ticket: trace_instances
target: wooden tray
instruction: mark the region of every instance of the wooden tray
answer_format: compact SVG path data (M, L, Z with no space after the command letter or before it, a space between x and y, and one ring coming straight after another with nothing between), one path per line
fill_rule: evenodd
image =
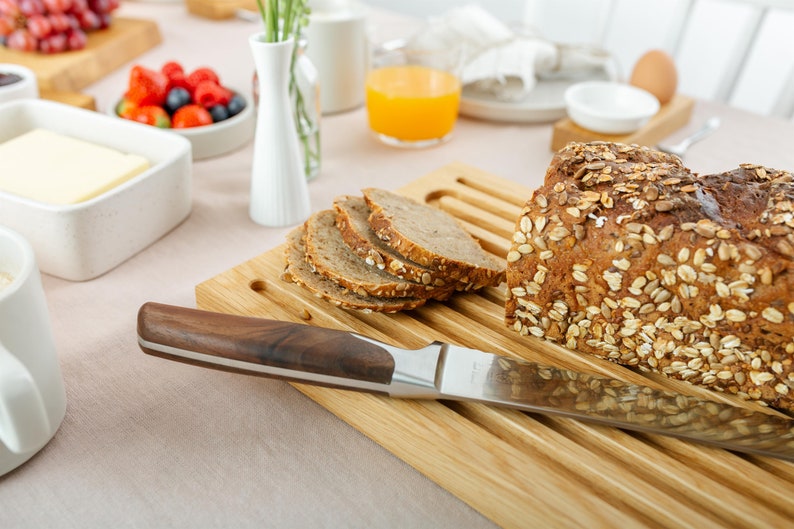
M768 458L743 456L666 437L632 433L562 418L550 418L476 404L405 401L345 391L295 384L295 387L503 527L699 527L787 527L794 518L794 464ZM504 289L491 288L479 293L458 295L449 301L394 315L354 313L333 307L300 287L280 280L283 264L283 247L276 248L196 286L197 306L207 310L265 317L349 330L403 347L416 348L436 339L574 369L723 400L729 399L683 383L645 376L631 370L529 337L521 337L504 325ZM515 220L531 190L465 165L452 163L404 187L402 193L443 208L462 220L488 251L505 256Z
M255 16L259 17L258 6L256 0L185 0L187 10L192 14L212 19L225 19L233 17L237 14L238 10L244 10L253 12Z
M86 48L82 50L51 55L15 51L0 46L0 63L15 63L29 68L36 73L40 91L47 93L60 92L77 92L160 43L162 38L155 22L141 19L114 18L111 26L104 30L89 33Z
M694 99L679 94L661 108L659 112L644 126L634 133L622 135L614 135L600 134L580 127L567 117L555 123L553 131L551 146L552 151L557 151L571 141L587 142L597 140L653 146L689 122L694 105Z

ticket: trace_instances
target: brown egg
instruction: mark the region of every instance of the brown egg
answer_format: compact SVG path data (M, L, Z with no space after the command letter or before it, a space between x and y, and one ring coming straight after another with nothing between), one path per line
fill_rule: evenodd
M663 50L651 50L640 57L634 67L629 83L634 86L644 89L656 96L662 105L670 101L676 93L678 79L676 67L673 58Z

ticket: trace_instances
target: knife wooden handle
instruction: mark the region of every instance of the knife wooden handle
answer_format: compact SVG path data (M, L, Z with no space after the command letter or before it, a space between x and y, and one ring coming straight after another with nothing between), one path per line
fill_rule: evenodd
M140 347L145 353L206 367L301 381L301 372L388 385L391 381L395 365L394 358L385 348L357 337L348 332L288 322L218 313L148 302L139 308L137 326ZM295 376L275 375L238 367L241 363L267 366L293 371ZM235 360L233 367L216 362L215 358ZM180 350L200 353L191 357L180 356ZM333 384L318 384L336 387L347 387Z

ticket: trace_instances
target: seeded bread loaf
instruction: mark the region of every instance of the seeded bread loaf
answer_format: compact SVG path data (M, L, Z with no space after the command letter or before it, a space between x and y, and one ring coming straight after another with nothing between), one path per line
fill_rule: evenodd
M378 237L397 252L409 260L442 273L449 280L455 280L472 288L499 285L504 277L504 263L483 250L479 243L447 212L382 189L369 188L363 190L364 198L371 212L368 222Z
M334 201L334 206L337 212L337 225L346 244L369 265L380 269L408 280L438 287L443 287L447 285L448 280L445 274L432 268L423 266L406 258L382 241L372 229L369 223L370 210L365 201L362 197L349 196L341 196Z
M506 321L518 332L550 340L579 351L603 356L614 362L663 373L667 376L794 411L794 231L794 184L790 173L748 164L722 174L698 176L686 169L678 157L635 146L607 143L571 143L555 155L547 171L544 185L533 193L517 221L507 265Z
M304 224L290 232L287 236L287 246L285 251L286 265L284 279L301 285L305 287L317 296L330 302L337 306L348 309L361 310L367 312L380 312L391 313L415 308L424 304L427 299L398 297L389 298L370 296L361 296L316 273L306 258L305 241L306 229Z
M350 249L343 238L340 230L336 225L336 212L332 210L323 210L312 215L306 222L305 246L307 259L317 273L362 296L397 297L414 297L443 299L449 296L451 289L434 286L399 278L398 276L368 265L365 261Z

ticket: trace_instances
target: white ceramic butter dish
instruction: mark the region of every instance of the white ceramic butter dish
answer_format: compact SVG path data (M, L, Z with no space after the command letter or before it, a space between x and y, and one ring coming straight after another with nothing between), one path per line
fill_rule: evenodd
M0 223L24 235L34 248L41 272L75 281L89 280L105 273L156 241L184 220L189 214L192 206L191 145L187 139L153 127L115 118L99 113L45 100L24 99L0 104L0 144L35 129L43 129L146 158L151 165L147 170L93 198L73 204L61 205L42 202L0 190Z

